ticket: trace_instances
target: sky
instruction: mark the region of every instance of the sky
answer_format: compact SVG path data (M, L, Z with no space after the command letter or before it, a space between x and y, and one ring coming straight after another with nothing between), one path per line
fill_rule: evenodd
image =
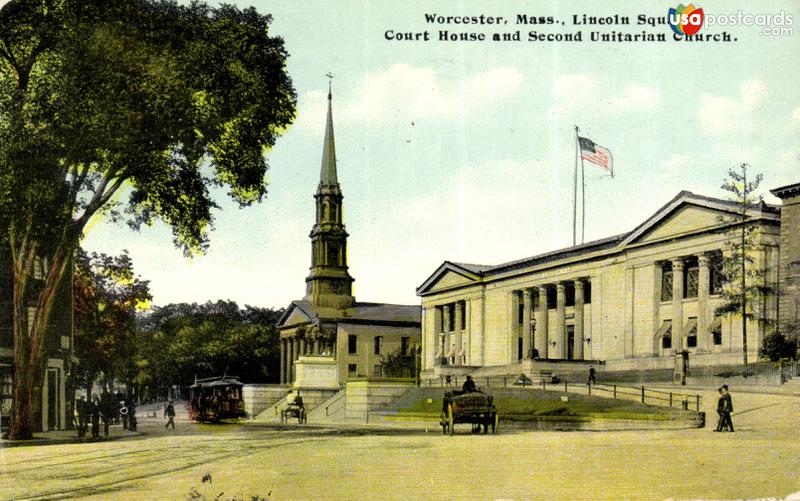
M762 186L767 202L779 203L767 190L800 181L800 86L800 4L795 1L742 2L723 0L701 2L705 15L780 14L793 17L792 34L767 37L758 26L703 26L701 34L729 33L734 42L673 42L670 26L636 26L637 15L666 16L670 3L637 1L397 2L383 1L254 1L257 10L274 15L270 33L283 37L290 56L287 69L298 94L297 120L267 155L269 194L262 203L242 210L215 191L222 208L216 215L208 253L188 260L172 243L170 229L160 224L135 232L120 224L96 221L82 243L88 250L115 254L128 249L137 272L150 283L155 305L223 299L264 307L282 307L304 295L310 259L309 233L314 222L314 194L319 178L329 71L333 74L333 113L340 184L344 195L344 220L350 236L348 259L357 300L418 304L415 290L444 260L494 265L569 246L572 242L572 201L576 124L583 134L614 152L615 177L585 163L585 241L630 231L682 190L723 197L721 188L727 169L745 161L765 176ZM590 31L640 33L666 33L664 43L589 43ZM486 33L521 31L521 41L438 42L438 31ZM507 25L439 25L426 23L425 14L452 16L504 16ZM632 26L573 26L572 15L630 16ZM529 30L547 33L583 31L583 42L528 42ZM516 15L551 16L566 24L547 27L515 24ZM386 40L386 31L430 34L430 42Z

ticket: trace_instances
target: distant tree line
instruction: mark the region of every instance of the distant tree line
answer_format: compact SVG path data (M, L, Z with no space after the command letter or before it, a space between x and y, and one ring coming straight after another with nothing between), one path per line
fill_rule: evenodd
M246 306L242 309L233 301L208 302L204 304L182 303L150 308L149 282L135 275L132 262L126 251L118 256L85 252L80 248L76 254L73 287L75 311L75 352L80 361L71 383L78 388L89 388L96 383L108 390L112 385L124 385L146 400L166 395L168 388L175 385L183 389L192 384L194 379L227 374L238 377L245 383L279 383L279 345L276 324L284 310Z
M137 335L136 371L131 383L143 398L155 398L166 393L168 388L175 385L185 389L197 378L225 375L235 376L245 383L279 383L279 345L276 324L284 310L248 306L241 308L234 301L220 301L201 304L178 303L156 308L139 318L139 331Z

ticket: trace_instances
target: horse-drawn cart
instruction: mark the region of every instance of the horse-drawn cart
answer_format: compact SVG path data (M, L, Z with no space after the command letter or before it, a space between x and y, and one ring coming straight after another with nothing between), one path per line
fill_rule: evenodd
M290 404L280 412L281 422L283 424L288 423L290 418L296 418L299 424L305 424L307 421L307 414L304 406L301 401L300 403L292 403Z
M440 423L444 434L452 435L454 431L454 425L458 423L472 423L472 433L479 433L482 425L484 433L488 433L490 426L493 434L497 432L498 423L499 419L494 405L492 396L477 392L446 392L444 396Z

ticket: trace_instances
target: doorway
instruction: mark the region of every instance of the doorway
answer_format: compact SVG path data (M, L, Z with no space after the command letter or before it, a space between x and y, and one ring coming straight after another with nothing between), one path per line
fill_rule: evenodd
M47 425L48 431L60 429L60 399L60 372L58 368L48 368L47 373Z
M571 326L567 326L567 360L574 360L575 344L575 330L574 326L570 325Z

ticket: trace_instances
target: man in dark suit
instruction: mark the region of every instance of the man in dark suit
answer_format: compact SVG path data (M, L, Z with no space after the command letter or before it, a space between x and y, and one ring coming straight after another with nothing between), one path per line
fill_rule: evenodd
M723 389L721 386L718 390L719 396L717 404L718 422L715 432L719 432L723 431L723 427L725 424L724 414L726 405L726 401L723 395Z
M723 428L725 431L734 432L734 428L732 422L731 415L733 411L732 399L727 385L723 385L721 389L722 389L722 397L725 401L724 409L723 422Z
M165 429L171 426L174 431L175 425L174 420L176 413L175 414L174 404L171 399L165 408L164 417L167 418L167 422L165 425Z

